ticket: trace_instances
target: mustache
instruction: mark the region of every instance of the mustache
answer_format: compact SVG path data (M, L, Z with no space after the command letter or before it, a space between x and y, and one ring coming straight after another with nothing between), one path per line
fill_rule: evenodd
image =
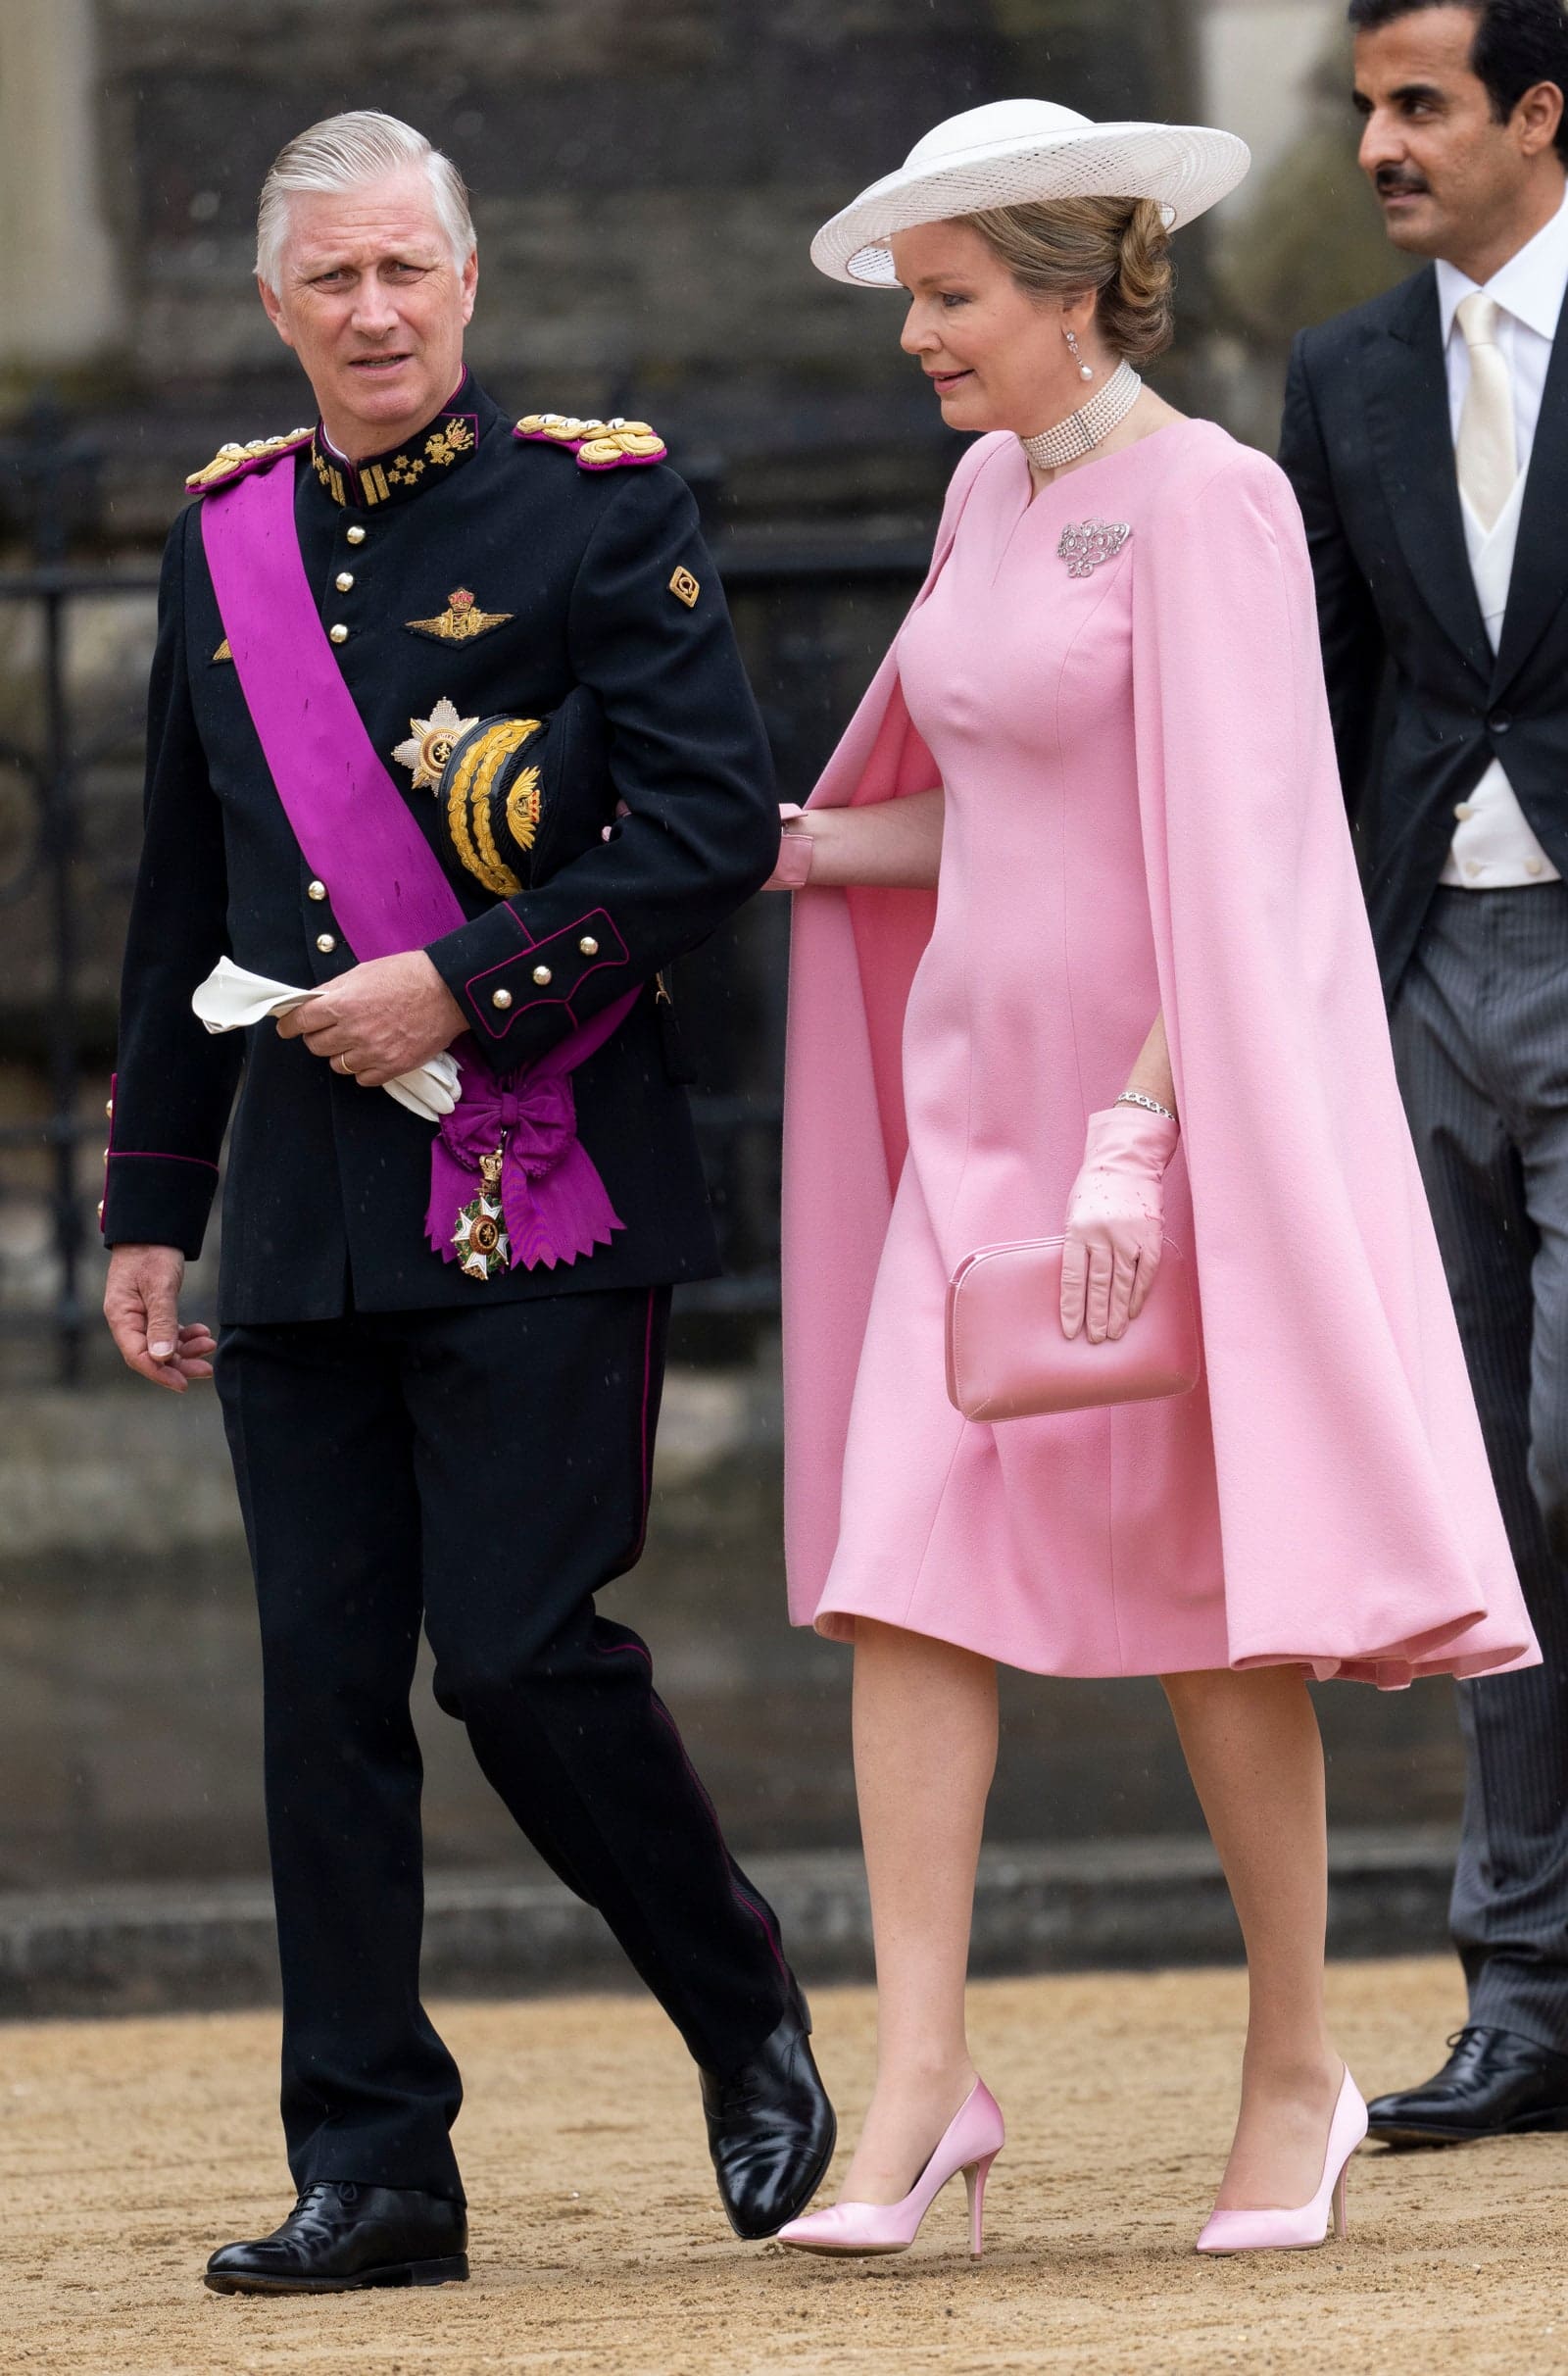
M1379 170L1374 178L1375 190L1380 197L1412 194L1427 194L1430 187L1423 175L1396 168L1385 168Z

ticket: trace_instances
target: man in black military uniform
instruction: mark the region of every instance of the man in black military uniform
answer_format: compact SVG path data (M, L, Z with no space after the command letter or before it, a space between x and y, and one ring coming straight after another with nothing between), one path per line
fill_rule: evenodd
M200 502L177 520L166 556L151 694L146 839L128 936L103 1225L112 1252L105 1312L128 1365L176 1393L216 1370L256 1573L264 1648L267 1799L284 1989L282 2113L298 2204L275 2236L216 2252L207 2279L219 2290L321 2291L466 2275L464 2199L449 2134L462 2095L454 2062L419 2005L420 1763L408 1702L421 1623L434 1647L439 1705L465 1722L484 1772L553 1869L603 1915L697 2059L719 2188L739 2234L770 2234L808 2201L831 2153L834 2129L772 1912L730 1856L633 1632L596 1616L593 1592L640 1556L671 1284L711 1274L716 1260L691 1125L662 1020L661 970L762 883L778 848L767 753L690 497L644 427L519 436L462 366L477 268L462 181L418 134L385 116L354 114L315 127L283 151L263 193L258 269L265 306L312 379L318 428L224 452L192 482L215 505L249 473L288 471L305 576L357 711L442 867L466 920L434 943L357 963L332 894L378 862L373 839L309 866L264 754L204 551ZM477 1072L514 1084L614 1001L639 992L624 1021L571 1075L577 1135L620 1224L590 1252L473 1276L426 1240L432 1128L382 1090L451 1047ZM610 778L606 821L548 877L498 898L494 865L456 848L416 745L435 716L547 718L569 699L598 705ZM221 959L316 996L245 1034L208 1035L191 996ZM225 1196L219 1338L177 1315L183 1261L199 1252L237 1084Z

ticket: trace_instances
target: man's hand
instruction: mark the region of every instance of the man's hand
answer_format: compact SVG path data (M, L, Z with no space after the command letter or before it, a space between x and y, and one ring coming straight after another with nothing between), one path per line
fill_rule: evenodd
M103 1311L115 1342L128 1367L164 1389L184 1394L190 1382L211 1379L216 1341L205 1323L179 1324L178 1298L185 1268L184 1256L169 1246L122 1243L112 1249Z
M467 1028L466 1017L423 950L363 963L280 1019L276 1028L283 1038L303 1037L310 1052L330 1062L335 1070L353 1075L363 1087L378 1087L429 1061Z

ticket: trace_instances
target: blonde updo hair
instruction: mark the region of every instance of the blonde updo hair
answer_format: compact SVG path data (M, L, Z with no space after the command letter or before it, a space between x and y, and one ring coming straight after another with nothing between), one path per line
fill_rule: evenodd
M1098 294L1097 324L1108 347L1120 358L1142 368L1169 348L1174 336L1174 272L1161 206L1152 200L1085 196L987 210L962 218L982 237L1028 295L1071 298L1090 288Z

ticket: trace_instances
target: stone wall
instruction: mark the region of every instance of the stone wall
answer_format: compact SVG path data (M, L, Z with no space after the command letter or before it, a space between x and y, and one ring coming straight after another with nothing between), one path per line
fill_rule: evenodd
M106 420L122 528L153 531L183 472L220 438L291 427L307 408L297 371L259 312L249 278L255 193L272 153L294 129L344 105L378 105L416 121L457 161L473 187L483 276L471 355L504 401L529 406L648 411L687 460L722 459L741 514L895 508L923 513L950 461L929 400L897 348L898 301L846 291L813 272L806 251L815 226L943 115L992 97L1039 89L1102 116L1181 113L1191 9L1177 0L543 0L434 11L412 0L99 0L107 173L129 319L123 400Z
M264 1870L257 1623L219 1413L210 1390L176 1401L124 1375L87 1393L0 1394L0 2011L4 2009L5 1893L128 1880L237 1879ZM602 1606L650 1641L662 1687L741 1853L853 1847L857 1837L850 1757L849 1655L786 1621L782 1561L780 1405L775 1348L752 1369L671 1371L661 1421L649 1550L636 1572L612 1585ZM1152 1681L1061 1681L1008 1673L1003 1679L1004 1749L987 1823L992 1844L1096 1842L1196 1833L1200 1822L1160 1688ZM1450 1823L1457 1807L1460 1758L1447 1688L1386 1694L1329 1686L1319 1695L1331 1761L1331 1809L1338 1825ZM476 1769L462 1729L434 1710L425 1660L414 1699L426 1765L424 1831L431 1867L538 1869Z
M0 373L66 370L100 359L119 345L123 327L100 181L101 150L95 138L94 100L97 70L95 0L7 0L0 13L0 250L5 260L4 324L0 331Z
M1257 197L1294 153L1309 102L1310 61L1343 41L1343 0L492 0L440 10L402 0L8 0L0 25L0 241L17 286L0 312L0 417L44 370L58 375L107 452L108 536L120 544L157 541L177 502L184 472L224 438L291 426L310 407L296 369L266 323L250 281L254 198L270 156L302 124L345 106L379 105L421 124L471 181L484 273L471 353L504 403L651 413L688 470L724 474L732 525L844 516L874 528L926 527L955 450L897 344L898 299L844 291L811 271L806 250L813 227L943 115L998 96L1041 92L1100 116L1219 120L1253 140L1261 168L1250 186L1181 239L1182 334L1159 384L1269 444L1294 288L1281 286L1278 319L1239 321L1225 285L1235 260L1246 271ZM1317 246L1334 252L1349 223L1348 269L1337 277L1320 256L1305 280L1344 303L1362 293L1369 213L1353 171L1350 122L1341 89L1327 167L1336 200Z

